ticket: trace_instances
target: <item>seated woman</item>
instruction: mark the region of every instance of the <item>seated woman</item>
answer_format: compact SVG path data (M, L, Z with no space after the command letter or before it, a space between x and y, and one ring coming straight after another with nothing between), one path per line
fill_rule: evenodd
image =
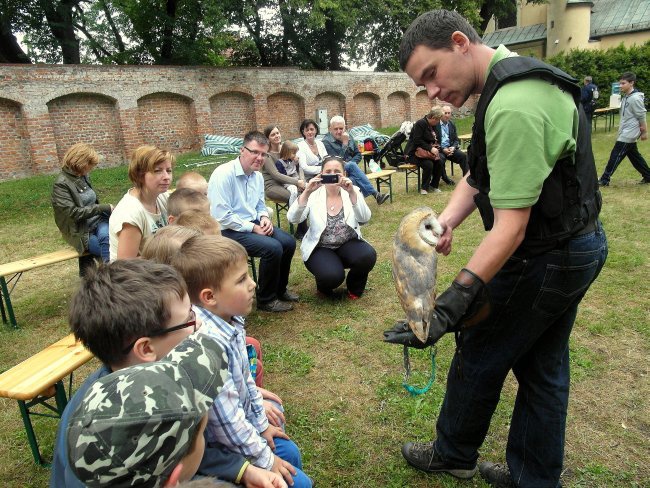
M65 240L81 254L87 251L92 255L100 257L105 262L109 262L109 240L108 219L114 207L109 204L100 204L96 194L91 184L89 174L99 162L99 155L90 145L79 143L70 147L64 155L61 172L54 184L51 197L55 221Z
M270 144L269 153L262 168L262 172L264 179L265 193L265 197L275 202L288 203L291 193L284 185L294 185L300 190L304 189L306 183L299 177L286 175L281 173L276 166L282 146L282 141L281 134L277 126L271 126L265 127L264 134L269 140Z
M320 173L322 160L327 156L327 151L323 143L315 137L319 134L319 129L317 123L312 119L304 119L300 126L300 131L304 139L298 143L298 160L306 181L309 181L311 178Z
M441 192L438 187L443 171L443 163L439 155L439 142L437 139L434 128L439 122L443 114L443 109L439 106L434 106L423 118L418 120L413 126L405 151L409 162L420 167L422 171L421 186L420 194L426 194L430 192L437 193Z
M327 296L334 296L334 291L345 279L349 298L355 300L363 294L368 276L376 261L376 252L370 244L362 239L360 225L368 222L371 216L371 212L360 191L345 175L343 159L337 157L327 156L323 159L322 174L310 180L304 191L289 209L287 217L290 222L297 223L309 219L309 229L303 239L301 246L302 257L306 267L315 277L318 291ZM346 279L345 268L350 268Z
M172 169L175 159L172 154L152 146L141 146L135 150L128 169L128 177L135 186L127 191L115 208L109 220L110 250L110 260L125 259L138 257L143 247L145 238L155 233L158 229L168 225L167 210L168 191L172 181Z

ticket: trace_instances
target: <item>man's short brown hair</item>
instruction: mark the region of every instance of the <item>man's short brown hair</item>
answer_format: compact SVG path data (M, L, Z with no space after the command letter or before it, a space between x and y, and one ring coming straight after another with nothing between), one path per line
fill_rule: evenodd
M220 289L228 272L235 264L248 259L247 253L244 247L236 241L220 236L204 236L192 237L185 242L173 260L172 264L187 281L188 293L192 303L200 305L200 291L206 288Z

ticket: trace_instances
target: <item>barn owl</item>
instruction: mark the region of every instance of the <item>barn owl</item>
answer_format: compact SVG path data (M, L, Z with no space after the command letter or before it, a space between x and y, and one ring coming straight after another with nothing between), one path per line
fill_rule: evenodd
M406 314L409 327L420 341L425 342L428 336L429 328L429 318L434 309L436 294L437 258L435 247L443 231L434 211L428 207L418 207L408 214L402 219L393 243L393 274L396 290L401 304Z

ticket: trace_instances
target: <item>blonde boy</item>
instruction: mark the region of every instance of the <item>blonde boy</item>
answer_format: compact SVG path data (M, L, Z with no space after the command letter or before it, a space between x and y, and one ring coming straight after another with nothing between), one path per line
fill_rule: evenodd
M187 280L189 296L203 322L202 332L215 339L223 348L229 358L228 377L210 412L206 436L209 445L222 445L234 452L243 454L256 466L281 474L295 488L311 488L312 482L301 470L302 464L299 450L282 428L270 424L265 413L261 395L251 376L245 344L244 316L251 312L257 284L249 277L246 251L238 242L218 236L197 236L186 241L172 263Z
M180 189L176 189L170 196L167 204L168 218L169 224L175 223L175 219L183 212L190 209L195 209L209 214L210 210L209 202L206 196L198 191L187 188L182 188Z
M186 172L181 176L177 182L176 189L186 188L194 190L199 192L207 196L208 186L207 180L202 175L197 172Z

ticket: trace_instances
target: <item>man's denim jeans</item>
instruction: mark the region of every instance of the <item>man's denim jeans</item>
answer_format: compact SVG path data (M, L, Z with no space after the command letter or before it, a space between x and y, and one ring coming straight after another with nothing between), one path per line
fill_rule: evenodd
M491 316L483 322L463 332L460 339L461 350L456 352L448 373L447 390L438 421L436 449L445 461L470 468L476 465L479 448L484 440L506 376L512 370L518 382L518 389L510 427L506 456L513 480L517 486L554 487L558 485L563 462L565 438L565 425L569 392L569 337L576 317L578 305L603 266L607 255L607 239L599 223L597 230L571 239L563 247L529 259L512 257L488 284L492 308Z
M375 195L377 191L372 184L365 174L356 163L352 162L346 163L344 168L349 178L352 180L353 184L360 188L362 194L364 198L371 195Z
M222 229L222 235L238 242L245 248L249 256L260 257L257 294L258 303L265 303L276 299L286 291L289 277L291 262L296 246L296 242L294 238L279 228L274 226L274 233L270 236L261 235L250 232L240 232L227 229Z

